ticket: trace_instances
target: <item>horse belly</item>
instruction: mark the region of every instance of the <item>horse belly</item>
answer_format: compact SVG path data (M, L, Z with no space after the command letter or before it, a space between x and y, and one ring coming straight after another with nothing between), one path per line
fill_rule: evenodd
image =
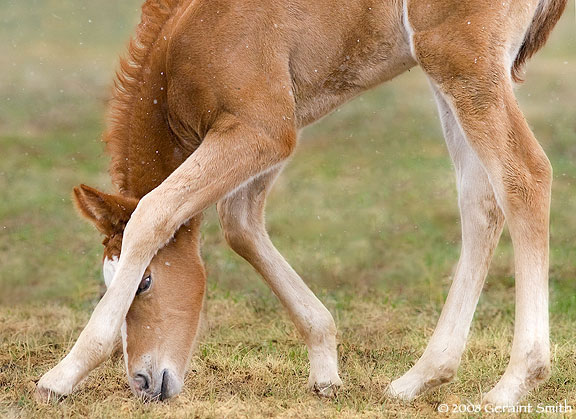
M391 79L416 65L408 50L400 51L396 54L376 65L368 64L355 68L339 70L329 77L319 82L317 87L303 92L296 97L296 117L299 126L303 127L316 121L350 100L356 96L378 85Z
M296 106L296 117L301 127L315 121L350 99L367 90L392 78L416 65L411 53L407 34L403 26L401 4L395 0L390 2L355 2L354 10L348 10L346 14L335 16L331 14L327 20L318 15L314 22L308 22L316 25L314 31L302 30L303 35L296 37L290 58L290 67L295 92ZM353 3L348 3L346 7L351 8Z

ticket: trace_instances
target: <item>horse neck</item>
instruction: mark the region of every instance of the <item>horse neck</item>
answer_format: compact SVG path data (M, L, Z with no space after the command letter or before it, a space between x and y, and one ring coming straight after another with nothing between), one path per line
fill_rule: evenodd
M159 94L153 94L152 89L142 94L142 100L135 109L136 112L132 121L131 132L128 145L129 149L126 162L125 190L134 197L140 198L155 188L161 183L186 159L187 155L178 145L175 140L166 118L165 97Z
M136 35L130 42L127 55L121 61L115 84L114 94L109 106L107 130L104 137L111 160L110 173L113 182L122 194L139 199L156 187L178 167L191 153L193 149L184 149L169 125L167 97L166 62L166 53L171 30L184 2L177 0L149 0L142 6L142 21L138 27Z

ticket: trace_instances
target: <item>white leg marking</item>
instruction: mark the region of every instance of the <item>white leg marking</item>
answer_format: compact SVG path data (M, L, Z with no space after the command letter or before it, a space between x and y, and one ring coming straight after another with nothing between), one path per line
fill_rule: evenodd
M494 388L486 394L484 400L485 404L502 405L514 405L527 393L550 377L550 354L548 316L548 282L541 279L547 275L542 272L526 272L522 275L516 274L516 318L514 335L509 364L504 374ZM516 258L517 264L520 258Z
M432 337L424 353L417 363L403 376L390 384L389 394L400 399L411 400L431 388L452 380L456 373L466 342L474 312L481 292L492 254L501 233L503 224L503 217L494 197L493 191L486 174L476 155L468 145L463 133L452 112L440 95L436 91L436 98L448 148L456 169L460 211L462 220L462 248L454 279L439 321Z

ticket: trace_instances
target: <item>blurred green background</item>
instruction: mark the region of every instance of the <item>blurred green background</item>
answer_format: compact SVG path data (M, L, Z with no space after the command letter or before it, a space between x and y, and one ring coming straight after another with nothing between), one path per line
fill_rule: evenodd
M298 151L274 189L268 204L268 227L277 246L314 289L337 306L364 295L380 295L391 304L429 305L438 310L445 296L460 245L460 231L453 171L442 137L435 106L422 72L418 68L361 97L304 131ZM112 190L107 173L108 160L99 137L103 129L103 115L117 59L139 18L140 1L0 0L0 183L0 276L2 283L0 303L6 305L52 302L86 309L93 304L101 288L100 240L96 231L76 215L70 199L72 187L82 182L108 191ZM576 319L576 32L572 3L545 48L528 66L527 82L518 89L519 100L533 129L547 151L555 169L551 232L551 292L553 312ZM212 208L204 222L203 251L209 274L209 292L267 300L273 297L249 266L225 246ZM505 235L495 256L481 307L493 306L508 312L512 311L513 273L510 239Z

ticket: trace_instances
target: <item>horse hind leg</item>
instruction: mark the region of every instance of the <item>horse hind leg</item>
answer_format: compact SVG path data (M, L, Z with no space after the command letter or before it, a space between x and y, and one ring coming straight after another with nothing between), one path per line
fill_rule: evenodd
M462 246L460 258L448 296L436 328L423 354L416 364L403 376L391 383L388 392L394 397L410 401L427 390L452 380L456 374L466 343L473 315L481 293L492 255L500 236L504 221L503 215L497 203L489 181L481 162L467 143L453 113L439 92L435 91L436 99L446 141L456 172L462 227Z
M475 152L485 170L499 206L504 214L513 243L515 259L516 305L514 336L509 365L500 381L485 397L485 403L500 405L514 405L529 391L548 378L550 369L548 296L549 219L552 170L548 159L530 129L515 99L505 48L488 42L483 34L476 38L472 28L469 33L449 35L472 38L478 47L476 63L468 50L458 51L458 44L438 43L443 38L442 34L418 33L413 34L414 49L420 64L453 112L471 149ZM506 28L490 28L502 31Z

